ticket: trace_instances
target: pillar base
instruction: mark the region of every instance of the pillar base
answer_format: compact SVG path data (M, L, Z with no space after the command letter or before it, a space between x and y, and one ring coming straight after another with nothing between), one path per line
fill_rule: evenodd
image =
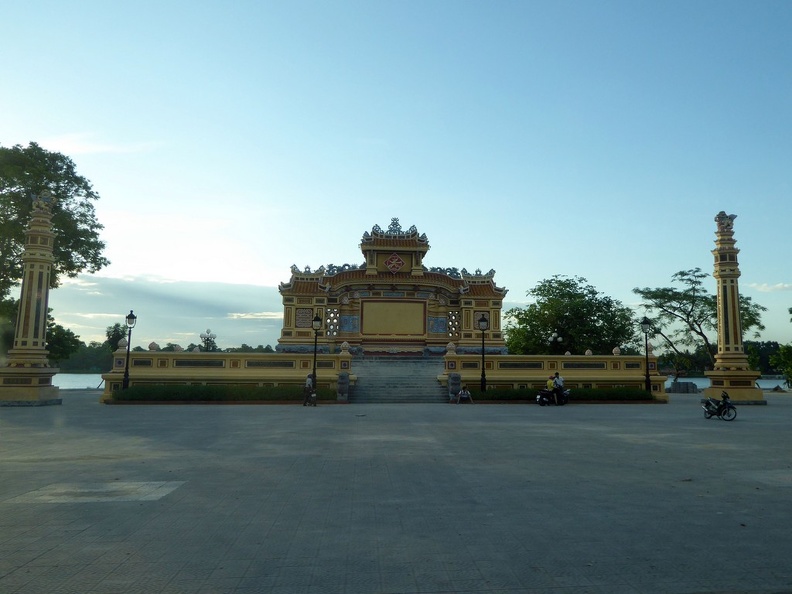
M59 397L59 388L53 386L39 387L17 387L9 388L4 386L0 386L0 407L31 406L38 406L61 405L63 400Z
M767 405L762 390L756 386L756 382L760 377L760 373L752 370L745 369L741 370L732 369L730 370L716 370L704 373L710 379L711 387L703 390L704 398L711 397L719 399L722 392L726 391L732 401L736 404L752 404Z
M37 368L31 367L11 368L0 368L0 406L39 406L58 405L62 404L62 400L59 396L59 388L52 385L52 377L58 372L58 368Z

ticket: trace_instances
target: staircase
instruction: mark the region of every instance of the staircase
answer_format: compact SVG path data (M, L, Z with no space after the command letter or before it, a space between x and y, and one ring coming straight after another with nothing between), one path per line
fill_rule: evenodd
M356 385L350 390L349 403L448 403L447 389L438 382L437 376L443 373L445 360L441 357L401 356L367 356L353 360L353 370L357 378Z

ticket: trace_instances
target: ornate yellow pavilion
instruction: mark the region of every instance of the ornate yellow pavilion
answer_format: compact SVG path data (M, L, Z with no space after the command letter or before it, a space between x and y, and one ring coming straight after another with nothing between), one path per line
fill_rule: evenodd
M449 342L454 342L457 352L481 352L482 338L477 322L483 315L489 320L489 329L483 334L486 353L506 354L501 327L501 308L508 289L497 287L494 282L495 271L470 273L450 268L426 268L422 262L430 248L426 234L419 234L414 225L404 232L395 217L386 231L376 225L363 235L360 246L365 261L362 265L322 266L316 270L291 268L291 280L279 286L284 308L283 327L277 348L278 352L305 352L314 348L313 318L318 315L323 323L319 336L319 352L334 353L346 341L352 353L401 353L444 354Z

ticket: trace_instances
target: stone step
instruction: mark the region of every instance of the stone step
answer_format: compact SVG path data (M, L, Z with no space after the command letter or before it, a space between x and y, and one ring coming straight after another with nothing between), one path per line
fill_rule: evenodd
M443 360L439 358L411 357L403 356L380 356L357 359L353 361L353 370L358 379L350 394L349 400L353 403L397 403L401 402L408 403L424 402L428 403L447 402L448 398L445 388L438 382L437 377L443 370Z

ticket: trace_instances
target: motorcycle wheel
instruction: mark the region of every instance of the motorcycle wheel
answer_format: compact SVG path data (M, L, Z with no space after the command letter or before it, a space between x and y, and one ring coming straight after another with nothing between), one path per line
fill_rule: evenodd
M545 407L545 403L542 399L538 400L538 404L543 407L544 405Z
M710 419L713 415L713 413L708 410L704 410L704 415L706 419Z
M721 415L721 419L725 421L731 421L735 419L737 415L736 408L732 407L728 407L724 409Z

